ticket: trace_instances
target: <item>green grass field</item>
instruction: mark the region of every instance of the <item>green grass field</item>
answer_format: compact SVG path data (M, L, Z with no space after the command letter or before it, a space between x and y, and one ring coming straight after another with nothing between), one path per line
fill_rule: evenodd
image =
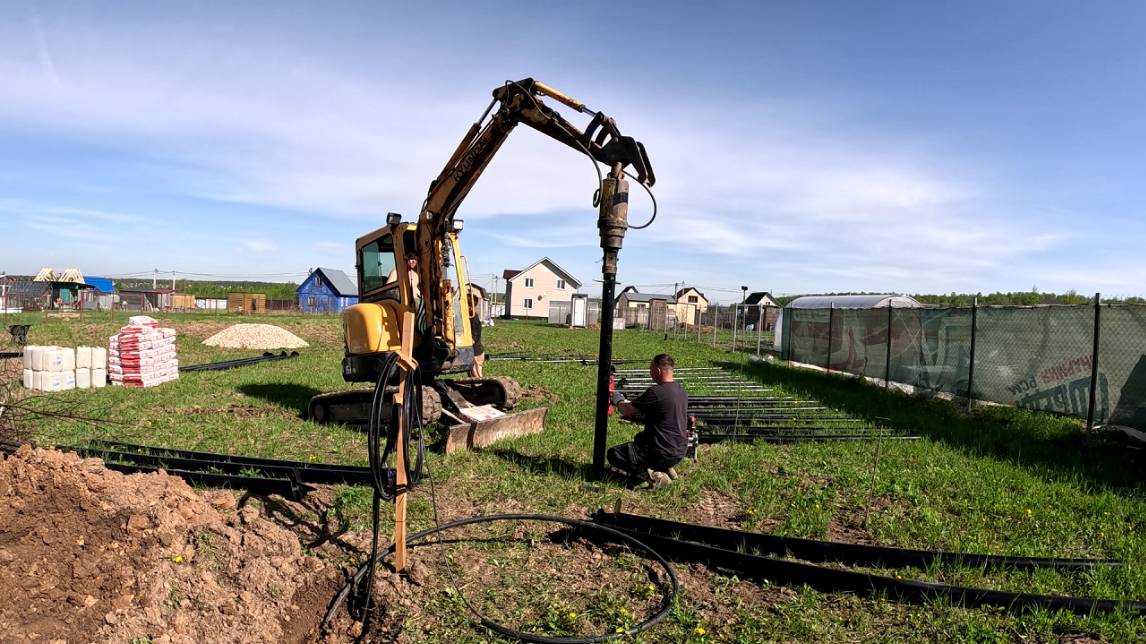
M507 441L482 452L429 456L443 520L504 511L551 513L577 517L620 500L626 511L802 537L858 539L892 546L1038 556L1121 558L1127 567L1083 573L982 571L954 567L886 572L893 575L1004 590L1146 600L1146 502L1142 453L1101 437L1084 435L1077 421L1004 407L983 408L967 416L950 403L888 392L855 379L790 369L780 364L749 365L746 353L713 348L709 342L646 331L621 331L615 337L615 357L642 360L666 350L683 366L723 366L792 394L813 397L859 418L922 434L924 440L881 443L878 462L875 442L712 446L679 468L683 477L666 488L646 493L591 479L595 368L577 365L490 361L486 374L512 376L535 392L521 407L550 406L545 434ZM178 350L182 365L247 356L258 352L204 347L201 340L237 321L281 325L312 344L299 358L223 372L192 373L157 388L65 392L52 395L92 421L41 421L30 429L41 443L67 445L98 437L173 447L305 460L366 464L365 436L353 428L320 426L298 418L312 394L346 388L340 377L341 329L337 316L283 316L253 318L187 314L160 318L179 331ZM997 610L971 610L940 604L916 606L758 584L688 565L682 574L685 589L670 619L640 639L649 642L714 641L1089 641L1081 638L1126 642L1146 640L1146 620L1117 614L1088 618L1040 612L1016 616ZM596 355L597 332L502 321L485 331L486 350ZM105 344L127 314L105 314L64 321L28 315L33 344ZM409 628L408 638L419 641L489 641L492 637L455 610L458 597L446 591L428 595L423 611L440 617ZM556 634L574 627L562 615L586 613L607 624L629 613L621 597L564 598L537 627ZM368 527L370 495L366 488L340 488L334 497L338 517L354 530ZM427 485L412 493L411 529L428 527L432 520ZM545 595L518 588L485 600L505 607ZM610 445L629 439L635 428L615 420L610 425ZM641 606L638 588L630 598L633 611Z

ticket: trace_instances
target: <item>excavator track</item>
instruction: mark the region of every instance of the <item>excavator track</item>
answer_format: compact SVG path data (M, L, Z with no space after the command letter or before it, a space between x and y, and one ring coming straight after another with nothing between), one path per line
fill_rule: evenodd
M468 402L474 405L492 405L500 410L507 411L513 409L522 397L522 391L518 382L514 378L500 376L481 378L462 378L442 380L445 385L456 391Z

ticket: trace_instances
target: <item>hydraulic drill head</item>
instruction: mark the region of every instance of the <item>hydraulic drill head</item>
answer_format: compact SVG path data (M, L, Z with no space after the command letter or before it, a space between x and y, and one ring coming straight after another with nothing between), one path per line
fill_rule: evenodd
M627 227L629 187L619 163L602 184L600 199L600 213L598 223L603 253L603 273L615 275L617 271L617 261Z

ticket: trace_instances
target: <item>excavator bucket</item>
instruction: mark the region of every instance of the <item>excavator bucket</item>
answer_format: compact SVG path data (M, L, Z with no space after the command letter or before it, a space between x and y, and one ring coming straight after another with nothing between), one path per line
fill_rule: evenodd
M544 428L544 422L548 409L543 407L502 415L495 418L461 423L449 427L446 439L445 450L447 454L466 449L480 449L502 439L535 434L542 432Z

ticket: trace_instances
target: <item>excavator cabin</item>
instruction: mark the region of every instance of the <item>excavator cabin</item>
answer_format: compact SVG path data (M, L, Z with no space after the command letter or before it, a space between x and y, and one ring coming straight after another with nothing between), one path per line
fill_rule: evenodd
M415 353L432 373L455 373L469 371L474 361L472 334L468 319L477 313L471 310L471 289L468 282L466 259L460 247L457 228L444 236L440 251L448 290L444 295L451 300L455 319L446 327L453 332L433 347L427 346L434 341L426 338L429 325L419 284L424 283L423 272L426 261L419 256L415 242L417 224L405 222L384 226L356 240L356 265L359 288L359 304L349 307L343 315L346 354L343 367L344 380L355 382L370 382L376 379L373 356L380 352L397 351L400 346L399 321L403 310L412 309L416 315ZM407 263L411 259L416 260L417 283L408 278Z

